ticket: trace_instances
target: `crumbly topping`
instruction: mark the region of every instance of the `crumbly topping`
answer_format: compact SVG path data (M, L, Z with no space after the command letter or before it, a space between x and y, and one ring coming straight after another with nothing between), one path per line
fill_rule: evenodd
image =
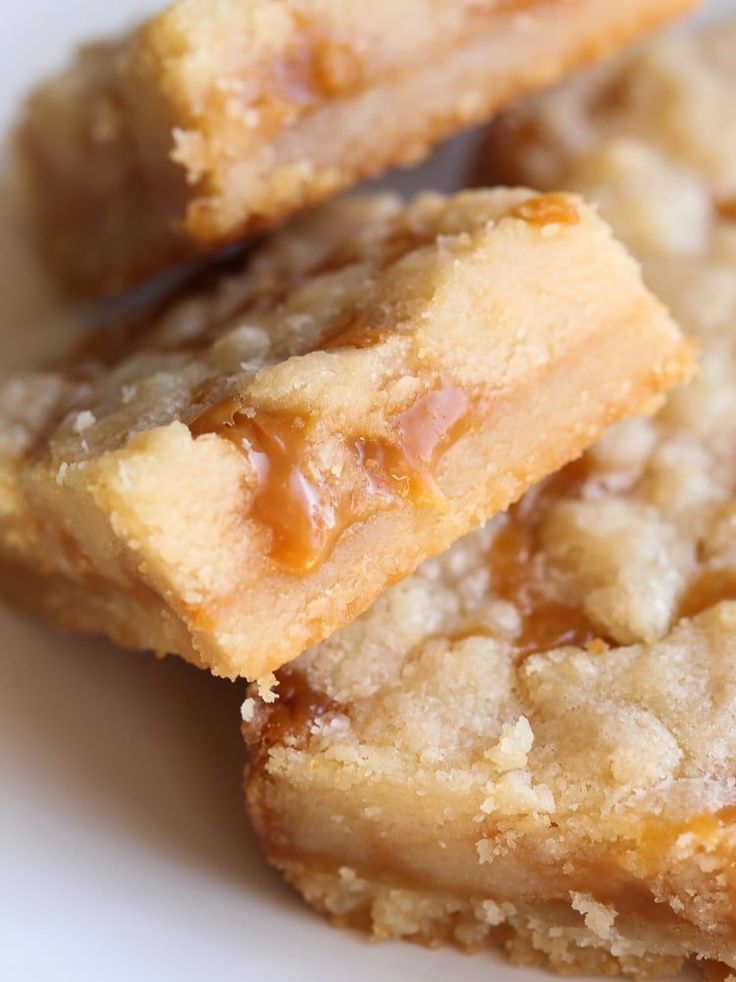
M337 413L367 417L377 394L370 386L328 385L327 378L372 375L391 404L407 406L417 393L418 375L444 342L424 336L414 349L404 327L433 301L433 285L429 277L414 275L412 257L436 245L436 277L473 249L474 237L507 215L514 220L514 211L529 195L489 192L456 196L451 202L434 193L418 197L407 210L400 198L387 194L348 200L327 206L283 233L272 236L238 272L219 278L215 286L189 290L159 313L101 331L73 353L57 371L11 380L0 389L0 409L8 405L15 428L27 420L30 437L18 436L18 444L39 443L37 431L43 427L43 443L58 464L88 459L100 452L115 449L132 436L178 420L191 421L207 408L238 395L245 411L258 404L272 409L276 391L289 390L302 406L325 398L322 389L333 389ZM417 371L389 378L391 364L406 363L398 353L408 353ZM289 363L290 357L324 350L321 359ZM574 199L563 197L563 204L575 214ZM57 396L39 402L39 390Z
M53 372L12 381L0 394L17 424L8 455L0 452L0 533L9 559L32 570L40 588L27 591L50 617L85 631L106 631L125 645L176 651L220 673L261 678L364 611L380 592L591 443L611 420L652 409L660 393L691 373L692 351L661 304L643 286L639 269L592 210L577 196L499 189L446 197L428 193L405 206L391 195L336 202L261 244L241 271L207 286L193 284L161 312L100 333ZM514 605L501 595L488 620L514 631ZM56 394L39 414L26 400L36 385ZM564 633L564 609L553 612Z

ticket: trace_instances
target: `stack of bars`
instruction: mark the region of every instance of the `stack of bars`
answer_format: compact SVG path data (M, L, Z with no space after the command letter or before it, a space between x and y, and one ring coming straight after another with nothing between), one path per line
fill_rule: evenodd
M175 653L218 675L251 681L243 707L247 809L268 858L315 908L378 937L505 949L514 960L569 972L669 974L690 960L727 976L736 960L736 610L736 27L673 34L505 111L485 135L473 170L485 188L403 201L382 192L323 204L217 265L194 269L172 297L90 336L55 364L0 383L0 589L10 601L69 630L106 635L125 647ZM61 280L73 291L99 297L266 229L371 173L416 159L440 138L655 26L688 5L670 0L535 2L182 0L123 39L85 48L68 71L32 94L18 133L40 245Z

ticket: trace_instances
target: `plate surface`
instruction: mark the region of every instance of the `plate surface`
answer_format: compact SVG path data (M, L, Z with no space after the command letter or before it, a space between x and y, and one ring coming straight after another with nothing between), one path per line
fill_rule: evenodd
M238 730L242 686L217 681L179 661L119 652L102 643L62 637L37 625L23 622L0 609L0 981L8 982L187 982L205 978L226 982L267 977L275 982L343 982L348 978L401 982L414 977L452 978L454 982L479 982L491 976L499 982L540 982L549 975L509 967L492 953L465 957L446 950L431 952L402 943L371 947L357 934L333 931L302 905L261 860L243 815L240 788L243 754ZM63 59L73 41L118 27L153 6L144 0L67 0L2 0L0 39L0 128L8 127L25 87ZM70 329L71 315L56 308L52 290L32 264L4 182L0 196L0 373L32 357ZM465 150L462 141L447 148L428 166L392 182L403 189L454 185ZM736 13L736 0L709 6Z

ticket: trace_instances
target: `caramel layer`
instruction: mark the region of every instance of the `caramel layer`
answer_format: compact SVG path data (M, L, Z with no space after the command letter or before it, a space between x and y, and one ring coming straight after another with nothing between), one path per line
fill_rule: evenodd
M585 483L591 477L585 457L564 468L509 510L507 523L495 538L489 556L492 575L492 589L497 596L514 604L521 617L522 625L520 634L514 643L521 657L566 645L585 646L601 640L600 634L579 606L570 606L551 599L544 584L548 573L544 554L540 548L538 530L545 512L554 500L562 497L571 498L579 496Z
M462 388L444 384L424 394L408 408L389 419L384 437L345 436L344 440L363 478L360 489L335 483L332 476L317 469L311 459L313 424L312 419L287 412L245 408L238 396L210 408L189 425L194 437L213 433L233 444L247 457L255 474L256 487L249 514L271 532L271 557L282 568L302 575L318 567L328 557L334 544L347 528L378 510L403 499L417 506L443 507L444 498L433 476L441 455L470 427L471 398Z
M705 573L693 582L685 593L681 600L679 613L681 617L691 618L720 602L728 600L736 600L736 571L730 570L713 570Z
M514 890L514 902L568 906L571 891L588 894L599 903L614 907L623 919L636 919L674 930L688 918L668 904L661 902L662 879L672 860L672 851L680 837L693 836L696 848L708 855L716 854L729 874L729 889L733 889L731 849L722 842L722 833L734 822L734 807L668 824L658 816L642 816L637 823L640 833L634 833L630 841L619 840L576 856L571 855L564 871L541 862L537 868L542 882L521 898ZM397 854L383 849L379 840L372 840L372 851L355 871L359 877L403 889L438 890L438 882L415 868L405 868ZM293 839L282 826L275 830L257 823L257 831L269 860L282 868L294 865L329 872L342 858L307 849L295 847ZM477 889L454 879L451 874L439 887L462 897L478 897ZM714 920L712 926L718 930L731 930L736 922L730 914ZM642 869L633 870L631 863L641 859Z
M288 665L278 671L277 701L269 705L263 704L261 708L263 723L259 732L259 751L278 745L302 746L306 744L312 727L315 721L328 712L335 711L338 707L325 693L311 687L305 674Z

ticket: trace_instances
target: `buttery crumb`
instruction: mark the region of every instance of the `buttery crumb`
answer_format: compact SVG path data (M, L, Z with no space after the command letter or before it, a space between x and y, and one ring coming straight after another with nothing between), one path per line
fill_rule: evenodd
M272 673L257 681L257 690L259 698L266 704L272 704L276 702L278 698L278 691L279 681L273 673Z
M255 716L257 703L255 699L249 697L245 699L241 707L241 717L244 722L248 723L252 722Z
M94 425L96 421L94 414L89 411L83 411L78 413L73 424L73 429L75 433L80 434Z

